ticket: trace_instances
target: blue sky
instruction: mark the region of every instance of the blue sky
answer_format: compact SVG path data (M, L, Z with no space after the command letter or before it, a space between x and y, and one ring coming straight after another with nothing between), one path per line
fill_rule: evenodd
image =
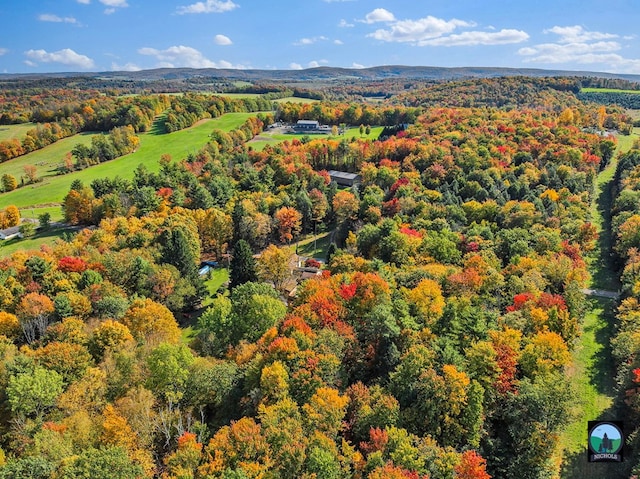
M0 73L135 70L161 67L295 69L323 66L358 68L381 65L470 66L525 67L640 74L640 39L637 34L640 17L638 0L540 0L529 2L508 0L154 0L0 0L0 16L3 26L0 32Z

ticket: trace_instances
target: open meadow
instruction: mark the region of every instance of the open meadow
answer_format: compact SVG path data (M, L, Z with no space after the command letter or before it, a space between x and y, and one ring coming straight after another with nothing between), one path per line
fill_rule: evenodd
M311 140L316 139L321 139L340 140L345 139L349 141L355 138L358 138L374 140L378 138L383 130L383 127L372 127L368 135L366 134L360 135L359 127L348 128L343 134L337 136L320 134L296 133L282 133L281 131L273 132L266 131L246 144L257 151L262 151L267 145L279 143L285 141L292 141L294 138L300 140L305 137Z
M38 169L38 176L43 179L38 183L20 188L11 192L0 194L0 209L12 204L19 208L60 203L68 191L71 184L76 179L88 184L95 178L120 176L127 179L132 178L135 169L140 163L152 171L158 171L160 157L164 154L169 154L175 159L185 158L189 153L194 153L207 143L209 136L214 129L229 131L241 125L253 113L230 113L218 118L203 120L193 127L168 134L162 132L157 125L148 132L139 135L140 145L134 153L79 171L64 175L56 175L55 168L76 143L90 143L91 134L78 135L58 142L43 149L7 162L0 164L0 175L10 173L17 177L22 176L24 165L35 165Z
M24 124L6 125L0 125L0 141L8 140L16 138L17 139L21 139L25 136L27 131L37 126L33 123L22 123Z

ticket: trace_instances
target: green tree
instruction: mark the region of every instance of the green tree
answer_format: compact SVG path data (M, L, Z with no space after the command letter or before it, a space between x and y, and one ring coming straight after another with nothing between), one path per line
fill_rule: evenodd
M256 264L250 246L246 241L241 239L237 243L234 249L230 267L230 287L233 288L250 281L257 281Z
M263 283L247 282L236 287L232 291L230 300L219 295L200 318L199 324L202 329L201 338L206 349L214 354L222 354L228 346L237 344L241 340L255 342L271 327L275 326L286 314L286 307L279 298L277 291L270 285Z
M41 230L45 230L49 229L51 220L51 216L50 213L46 212L38 216L39 224Z
M34 236L36 232L36 225L30 222L25 222L19 226L19 231L22 236L23 237L27 238L28 237L32 237Z
M54 371L48 370L37 365L33 370L10 377L8 383L6 391L10 407L13 412L25 416L40 416L50 408L54 406L56 400L63 390L63 379L61 375Z
M63 465L61 479L129 479L140 478L144 476L144 471L142 467L132 461L124 448L116 446L111 446L98 449L91 448L84 451L71 462Z
M16 179L13 175L5 173L6 174L3 174L1 179L3 190L4 192L12 191L16 189L18 184Z
M149 368L149 377L146 385L159 396L163 398L167 403L175 405L179 403L183 398L190 368L194 361L194 357L190 350L186 346L163 343L151 351L150 355L147 359L147 364Z
M31 457L23 457L10 461L0 469L0 479L49 479L56 468L54 464L42 457L33 456Z

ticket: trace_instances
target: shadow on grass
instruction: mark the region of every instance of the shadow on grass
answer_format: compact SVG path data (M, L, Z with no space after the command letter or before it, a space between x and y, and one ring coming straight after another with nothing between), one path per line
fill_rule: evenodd
M602 320L598 321L590 327L593 331L596 343L602 347L593 355L593 362L590 368L589 379L596 389L601 394L611 394L616 388L615 381L616 369L614 360L611 351L610 340L614 334L614 323L615 317L614 312L615 304L613 300L601 298L589 298L589 305L591 311L602 310Z
M305 240L298 245L297 252L300 256L305 256L315 258L324 261L326 258L327 252L331 243L332 232L317 234L314 241L313 237L309 240Z
M630 461L619 463L588 463L587 447L588 420L624 420L624 405L621 401L621 396L617 395L612 406L603 411L596 417L584 417L584 449L580 452L566 451L562 461L562 467L560 473L561 479L623 479L629 477L632 465ZM591 298L588 303L592 311L602 310L601 319L584 331L591 329L596 343L602 347L593 356L593 360L589 367L588 376L589 381L600 394L607 395L615 394L615 363L611 353L610 340L614 332L613 321L615 304L611 299Z
M588 463L587 446L585 441L585 450L581 453L577 453L565 458L560 476L562 478L599 479L625 479L629 478L631 466L630 461L619 463Z
M617 266L614 253L612 249L613 239L611 233L611 216L613 176L599 187L599 193L596 199L596 207L598 212L602 219L601 229L596 247L591 258L592 285L594 288L617 291L620 287L619 280L617 274Z
M167 115L163 114L155 118L151 128L148 133L155 136L168 134L165 127L165 119Z

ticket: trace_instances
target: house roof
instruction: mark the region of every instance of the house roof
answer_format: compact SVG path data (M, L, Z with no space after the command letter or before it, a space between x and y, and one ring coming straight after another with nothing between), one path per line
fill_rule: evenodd
M0 230L0 234L6 236L14 235L19 233L19 226L14 226L12 227Z
M328 172L331 177L340 178L342 179L353 180L357 179L361 176L355 173L344 172L335 170L329 170Z

